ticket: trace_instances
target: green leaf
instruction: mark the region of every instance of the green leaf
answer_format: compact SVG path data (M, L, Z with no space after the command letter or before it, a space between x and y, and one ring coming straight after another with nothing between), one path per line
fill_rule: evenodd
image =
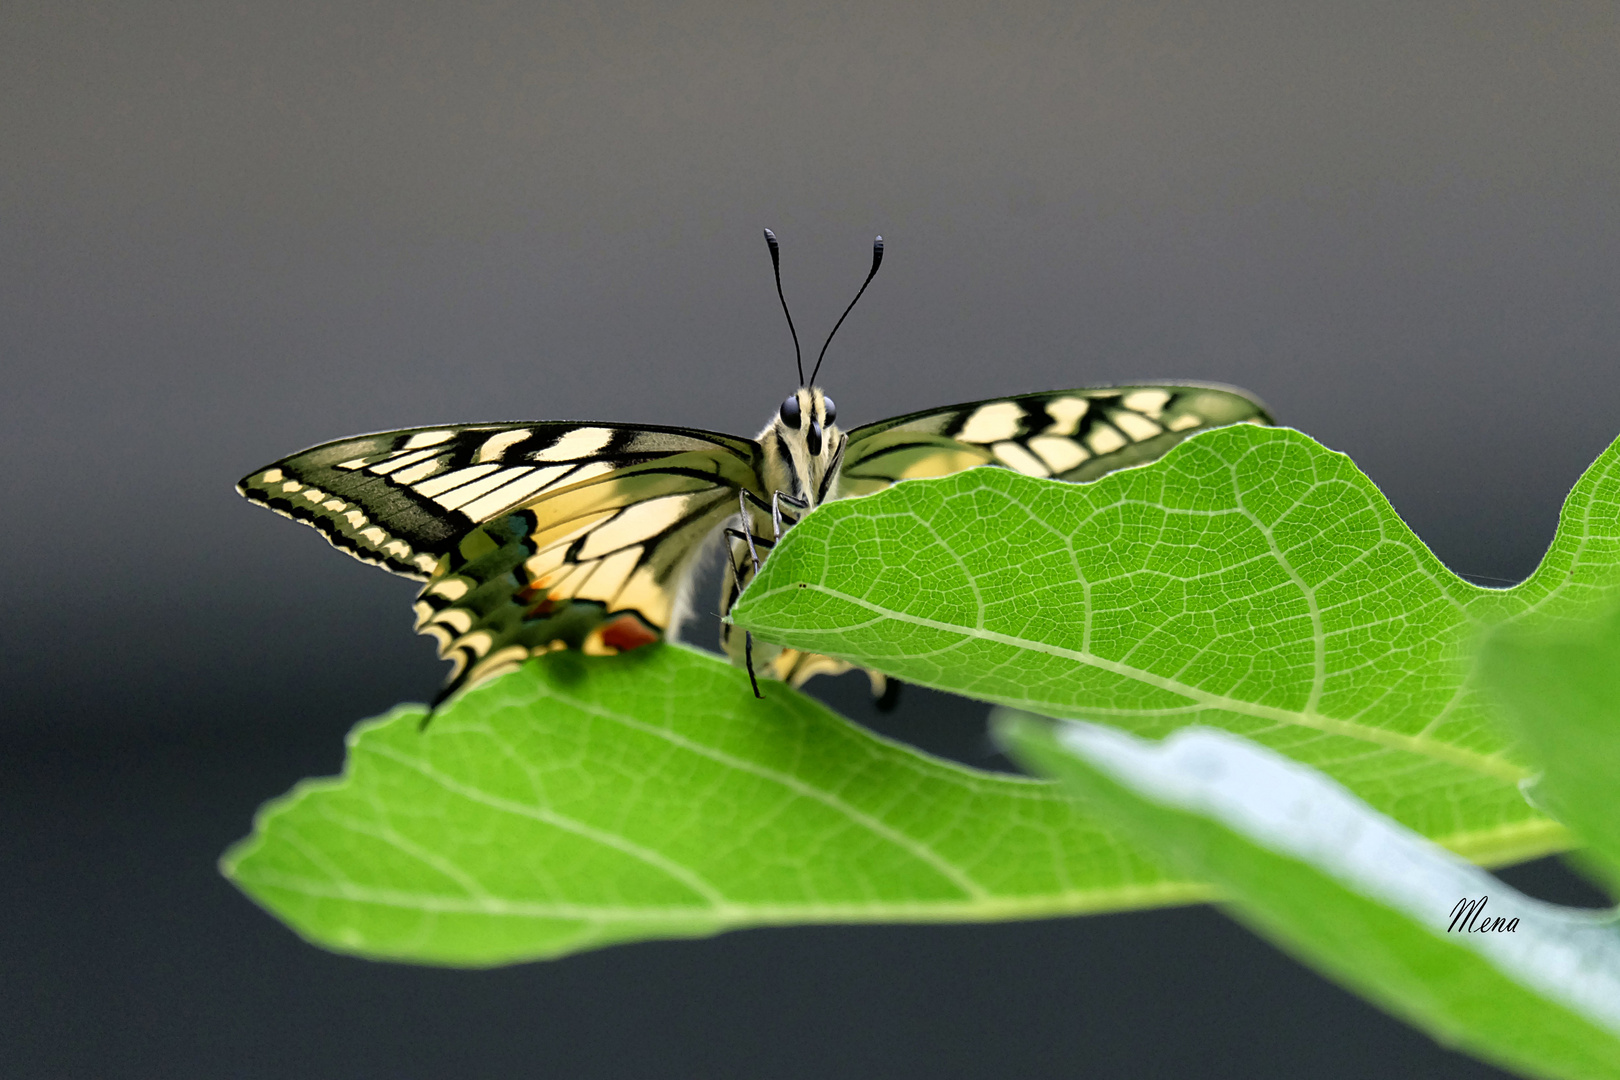
M1158 854L1174 870L1218 885L1236 918L1439 1040L1532 1076L1620 1078L1620 932L1612 915L1562 909L1517 894L1494 878L1378 814L1321 774L1227 732L1191 727L1155 745L1103 726L1008 714L999 718L999 734L1021 761L1063 780L1124 833ZM1459 901L1485 898L1484 922L1515 920L1512 932L1451 929Z
M767 684L765 701L753 698L745 673L713 657L675 646L654 646L612 659L553 653L458 699L420 732L423 709L409 705L354 729L342 777L305 782L261 811L254 834L227 853L221 868L238 886L309 940L342 952L439 964L486 965L562 954L619 941L705 935L736 927L767 924L998 919L1179 903L1206 897L1207 891L1136 856L1096 826L1055 785L958 767L873 736L782 684Z
M1497 634L1488 642L1481 662L1487 684L1500 696L1507 725L1543 770L1532 791L1534 799L1566 824L1590 847L1583 860L1597 870L1614 893L1620 893L1620 610L1587 626L1542 635L1522 633Z
M1452 575L1403 524L1375 486L1347 459L1293 430L1240 425L1203 433L1174 448L1160 463L1068 485L987 467L940 479L901 482L880 494L823 505L788 532L733 611L733 620L766 640L848 659L910 681L1048 715L1096 720L1155 738L1196 722L1241 734L1331 775L1383 813L1477 862L1507 862L1559 849L1568 842L1562 828L1526 803L1518 788L1528 765L1492 725L1473 667L1479 633L1496 624L1551 625L1585 617L1620 594L1620 446L1608 448L1567 499L1555 541L1535 575L1512 590L1481 589Z

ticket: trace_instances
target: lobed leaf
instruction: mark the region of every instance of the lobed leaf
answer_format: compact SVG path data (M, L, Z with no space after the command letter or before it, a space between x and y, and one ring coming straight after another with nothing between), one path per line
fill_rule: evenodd
M846 659L907 680L1047 715L1095 720L1154 738L1196 723L1238 733L1332 776L1382 813L1478 862L1512 862L1566 846L1565 830L1525 802L1517 785L1530 773L1526 760L1488 720L1489 707L1474 666L1477 640L1487 626L1557 626L1587 617L1620 595L1620 443L1607 448L1567 499L1554 542L1534 576L1512 589L1484 589L1452 575L1419 541L1351 460L1290 429L1238 425L1198 434L1154 465L1117 472L1086 484L1062 484L989 467L930 480L906 481L875 495L825 504L787 533L732 613L734 622L767 640Z

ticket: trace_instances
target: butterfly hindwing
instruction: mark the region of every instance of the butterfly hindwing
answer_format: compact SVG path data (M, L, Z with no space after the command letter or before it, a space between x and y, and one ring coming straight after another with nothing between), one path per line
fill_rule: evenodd
M980 465L1000 465L1029 475L1083 482L1117 469L1147 463L1198 430L1240 422L1272 423L1264 405L1243 391L1218 385L1142 385L1056 391L978 402L915 413L858 428L850 433L838 489L841 496L869 494L902 479L945 475Z
M439 640L440 654L455 664L445 694L512 669L528 656L560 648L576 648L592 654L619 652L658 640L680 615L691 566L722 522L737 513L739 489L758 490L757 469L738 454L710 451L691 451L629 466L552 492L469 533L422 592L417 604L418 630Z

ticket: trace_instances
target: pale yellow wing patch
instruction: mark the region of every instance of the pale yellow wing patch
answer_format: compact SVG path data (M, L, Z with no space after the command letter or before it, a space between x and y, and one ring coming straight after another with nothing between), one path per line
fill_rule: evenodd
M843 496L868 494L903 479L944 475L981 465L998 465L1032 476L1085 481L1113 470L1149 462L1195 431L1237 422L1271 423L1264 406L1250 395L1233 388L1192 384L1078 389L974 403L909 415L851 431L837 493Z
M237 488L248 499L316 529L342 551L405 576L425 580L473 529L557 491L627 469L691 454L708 460L730 458L751 469L761 451L751 440L687 429L556 422L454 425L363 435L330 442L284 458L244 478Z
M737 493L743 485L759 493L753 464L734 455L693 452L623 469L549 491L514 512L473 532L421 593L417 606L419 631L437 638L441 654L455 665L448 692L486 680L511 668L528 656L560 648L577 648L591 654L611 654L658 640L676 617L690 569L709 536L737 511Z

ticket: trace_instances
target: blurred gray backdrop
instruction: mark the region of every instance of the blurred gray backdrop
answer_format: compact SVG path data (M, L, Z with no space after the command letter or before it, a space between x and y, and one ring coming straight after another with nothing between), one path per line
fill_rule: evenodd
M298 942L216 878L211 861L264 799L341 763L341 733L356 719L432 693L442 670L409 627L410 584L354 562L231 493L239 475L305 445L360 431L460 420L573 418L682 424L752 435L797 380L759 229L782 237L787 294L811 354L865 274L873 234L887 238L885 267L829 352L822 379L847 423L1009 392L1153 378L1233 381L1266 398L1280 419L1353 456L1442 560L1478 581L1508 583L1534 569L1570 484L1620 430L1620 13L1612 3L713 3L58 3L0 8L0 550L6 561L0 683L0 1020L18 1076L1032 1076L1497 1074L1432 1046L1201 909L987 928L818 928L627 948L489 974L427 972L330 957ZM978 764L997 765L975 705L918 692L884 729ZM1552 862L1515 879L1552 896L1589 896ZM857 719L871 721L856 683L818 688Z

